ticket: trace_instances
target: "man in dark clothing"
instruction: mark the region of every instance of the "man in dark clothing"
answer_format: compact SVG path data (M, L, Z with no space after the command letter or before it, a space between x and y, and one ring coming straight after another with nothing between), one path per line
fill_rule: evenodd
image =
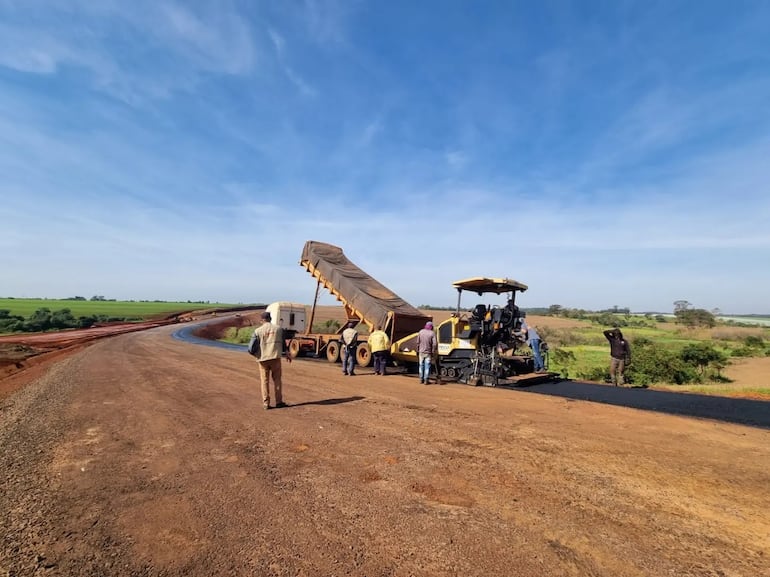
M626 366L630 361L630 346L627 340L623 336L619 328L604 330L603 333L610 343L610 353L611 357L610 368L610 374L612 383L616 386L624 386L624 371Z
M427 322L424 328L419 331L417 338L416 351L418 355L418 363L420 383L427 385L429 382L429 378L432 360L437 351L437 341L432 322Z

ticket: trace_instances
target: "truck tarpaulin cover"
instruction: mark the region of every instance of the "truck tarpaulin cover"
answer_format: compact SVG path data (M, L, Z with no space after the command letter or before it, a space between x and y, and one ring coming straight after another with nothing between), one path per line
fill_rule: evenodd
M320 275L327 283L326 288L344 298L344 303L361 315L363 320L386 327L388 312L393 312L396 317L414 317L427 320L431 319L409 304L358 267L345 256L341 248L325 243L314 241L307 241L304 247L300 264L312 273L314 268L317 272L313 276Z

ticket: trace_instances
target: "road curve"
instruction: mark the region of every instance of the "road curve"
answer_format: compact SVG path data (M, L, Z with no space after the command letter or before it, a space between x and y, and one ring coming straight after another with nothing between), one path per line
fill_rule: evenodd
M767 574L770 545L770 433L762 428L570 398L566 394L577 382L505 390L454 384L423 386L405 375L343 377L337 365L317 362L284 363L286 409L262 411L254 360L241 350L192 345L171 336L176 326L107 338L73 354L0 404L0 575L124 576L301 575L399 576L646 577L651 575L754 576ZM618 398L647 395L641 391L608 392Z

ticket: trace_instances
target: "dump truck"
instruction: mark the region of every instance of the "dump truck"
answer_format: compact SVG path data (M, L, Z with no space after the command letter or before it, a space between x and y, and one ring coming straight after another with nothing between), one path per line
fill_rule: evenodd
M525 377L529 383L535 380L551 380L556 374L546 372L535 375L533 357L520 332L525 315L515 303L516 294L528 290L527 285L508 278L474 277L454 282L453 286L458 292L457 305L454 314L436 327L438 350L435 368L441 380L453 380L474 385L496 386L500 384L513 384ZM395 363L410 367L417 366L416 340L418 335L414 334L393 342L391 349L391 357ZM469 309L462 309L461 302L463 292L473 292L480 296L491 293L497 295L508 293L507 303L503 306L480 303ZM548 361L548 345L542 341L541 350L546 366Z
M379 325L387 334L393 343L420 330L432 318L411 305L365 272L347 258L341 248L330 244L316 241L306 241L299 263L317 280L314 300L305 332L292 332L289 344L289 354L293 357L304 356L325 357L331 362L339 362L341 350L340 341L345 324L335 333L319 333L312 330L320 289L327 289L343 306L347 321L365 325L370 333ZM356 349L356 361L359 366L371 365L372 356L365 338L360 336Z

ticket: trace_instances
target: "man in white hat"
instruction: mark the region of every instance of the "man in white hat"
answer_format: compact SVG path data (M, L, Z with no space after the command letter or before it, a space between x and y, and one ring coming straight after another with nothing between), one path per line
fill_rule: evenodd
M270 409L270 402L269 381L272 376L275 393L276 408L286 407L282 395L282 377L281 356L285 356L287 361L291 363L291 359L285 346L282 328L271 323L271 314L265 310L261 316L263 323L254 332L259 342L260 354L257 360L259 366L261 381L261 390L264 410Z

